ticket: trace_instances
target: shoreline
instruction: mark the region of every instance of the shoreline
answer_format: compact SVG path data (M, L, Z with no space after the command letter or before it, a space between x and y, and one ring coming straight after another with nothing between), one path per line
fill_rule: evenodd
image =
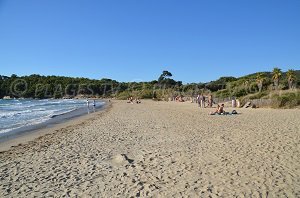
M107 111L112 107L112 103L105 100L100 100L104 102L103 106L96 108L96 112L86 113L88 114L82 112L86 110L86 108L79 109L76 113L72 114L72 112L66 113L71 115L63 114L55 117L45 122L30 126L26 126L16 130L16 132L12 131L14 134L10 134L6 137L3 135L0 139L0 152L4 152L9 150L14 147L25 144L36 139L44 136L48 134L52 134L57 132L62 129L74 126L86 121Z

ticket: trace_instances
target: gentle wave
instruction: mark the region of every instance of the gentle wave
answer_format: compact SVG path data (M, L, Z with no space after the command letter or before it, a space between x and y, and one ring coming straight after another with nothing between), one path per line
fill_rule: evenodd
M0 111L0 118L8 118L24 114L25 113L29 113L33 111L30 110L26 110L22 111L10 112L5 112L1 113Z
M33 125L45 122L50 119L54 118L58 116L63 115L84 107L86 108L86 100L75 100L65 99L57 100L53 99L39 100L18 99L20 100L0 100L0 134L7 133L13 130L26 126ZM96 101L97 106L101 106L105 103L103 102Z
M68 111L65 111L61 113L53 114L48 117L52 118L62 115L72 112L76 110L76 108L72 109Z
M11 128L2 129L0 130L0 134L8 133L9 132L14 130L19 129L23 127L30 126L42 123L47 121L52 118L48 117L41 117L43 118L29 120L26 122L16 123L16 126L14 126Z

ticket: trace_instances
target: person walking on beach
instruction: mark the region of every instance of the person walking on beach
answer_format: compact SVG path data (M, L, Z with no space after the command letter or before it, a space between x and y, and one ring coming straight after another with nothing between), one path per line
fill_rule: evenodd
M86 103L88 108L89 108L89 100L87 99Z
M93 100L93 110L94 114L96 110L96 102L97 101Z

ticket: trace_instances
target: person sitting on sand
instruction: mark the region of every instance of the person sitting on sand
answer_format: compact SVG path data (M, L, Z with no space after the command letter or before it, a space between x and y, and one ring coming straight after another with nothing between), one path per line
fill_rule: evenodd
M215 111L209 113L210 115L214 115L219 112L220 106L221 105L217 105L217 107Z
M133 97L131 97L127 99L127 103L129 103L133 104Z
M208 113L211 115L220 114L218 115L223 114L225 113L224 108L224 104L220 105L222 106L218 105L215 111L213 112Z
M135 98L135 102L136 104L140 104L141 102L139 98Z
M130 103L133 104L134 104L133 101L133 97L130 97Z
M218 113L220 114L225 113L224 108L224 104L222 104L219 108Z

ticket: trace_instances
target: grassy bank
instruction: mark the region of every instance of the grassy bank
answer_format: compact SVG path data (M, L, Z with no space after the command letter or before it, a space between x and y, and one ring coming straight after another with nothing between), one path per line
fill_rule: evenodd
M271 102L267 104L269 105L267 106L274 108L294 108L298 106L300 106L300 90L298 89L296 90L290 90L270 91L266 91L258 93L246 95L246 96L240 98L241 104L242 105L246 104L247 102L261 99L261 101L267 100Z

